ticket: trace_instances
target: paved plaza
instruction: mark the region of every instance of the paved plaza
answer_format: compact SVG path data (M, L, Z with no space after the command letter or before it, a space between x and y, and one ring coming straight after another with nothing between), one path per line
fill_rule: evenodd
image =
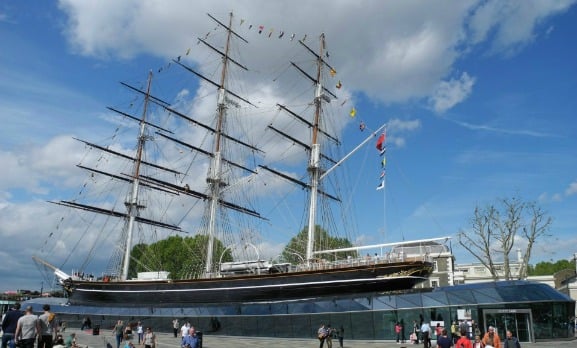
M319 341L314 338L308 339L297 339L275 338L218 336L220 335L203 335L203 348L285 348L309 347L313 348L319 347ZM111 344L112 348L116 348L115 338L110 330L101 330L99 335L92 335L92 330L81 331L67 328L65 335L76 331L78 344L82 347L97 348L106 348L107 343ZM412 347L422 347L422 344L417 345L409 344L400 344L390 341L378 341L348 340L344 339L344 348L389 348ZM528 343L523 343L522 347L538 348L551 347L567 348L572 347L577 348L577 340L559 341ZM158 348L180 348L180 338L174 338L172 333L157 333L158 341ZM338 340L333 340L333 348L339 348ZM142 348L145 346L140 346L136 345L136 348ZM122 343L120 348L124 348ZM325 343L324 348L328 348ZM137 340L132 342L136 344Z

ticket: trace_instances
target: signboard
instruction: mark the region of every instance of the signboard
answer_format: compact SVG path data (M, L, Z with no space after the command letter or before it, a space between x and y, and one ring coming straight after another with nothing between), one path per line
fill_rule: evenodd
M458 320L464 320L469 321L472 319L471 314L471 310L469 309L457 309L457 312Z

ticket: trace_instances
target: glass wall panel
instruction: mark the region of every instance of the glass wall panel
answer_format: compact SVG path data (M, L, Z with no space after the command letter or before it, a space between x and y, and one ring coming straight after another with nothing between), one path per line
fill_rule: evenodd
M285 303L274 303L270 305L270 310L271 314L275 315L282 314L288 314L288 305Z
M298 302L290 305L290 312L294 314L307 314L314 313L315 304L310 302Z
M423 315L422 309L420 308L410 310L404 310L398 311L397 315L399 320L403 326L404 331L403 336L407 341L409 339L410 335L413 331L414 322L420 330L421 322L426 321Z
M436 293L432 293L422 294L422 303L423 307L442 307L447 306L449 305L448 300L445 293L435 292Z
M373 316L373 312L364 312L366 313L359 312L355 312L350 314L351 322L351 338L360 339L373 339L375 336L377 330L380 330L380 328L376 327L374 323Z
M533 327L535 339L543 339L552 337L552 323L551 319L553 314L552 313L552 308L551 304L547 303L536 303L532 305L533 313Z
M375 338L378 339L395 340L396 336L394 328L397 321L397 315L396 311L384 311L380 312L375 312Z
M531 321L532 321L530 313L517 313L516 324L517 324L516 331L516 335L520 342L533 342L532 334Z
M399 296L398 295L396 303L397 305L396 309L403 309L408 308L406 309L415 308L421 308L423 305L422 297L421 294L407 294L409 295Z
M244 335L253 330L249 330L249 328L254 326L258 326L258 322L256 317L250 317L242 321L235 317L226 316L219 318L219 320L221 327L218 334L231 335L235 334L237 332L241 333ZM201 331L206 329L203 327L198 327Z
M449 305L460 305L477 303L475 298L473 295L472 291L468 290L464 290L462 291L448 291L447 293L447 297Z
M495 288L489 288L487 289L478 289L472 290L474 298L475 298L477 304L490 304L503 302L502 298L496 290Z
M319 327L320 323L317 321L316 316L302 315L291 315L287 321L290 325L293 331L287 337L315 337Z
M552 316L551 320L552 324L552 338L558 338L567 337L568 332L569 318L570 318L566 310L568 308L559 303L552 304Z
M333 328L337 330L341 331L341 327L345 335L343 336L347 338L348 339L352 339L354 338L350 336L354 333L351 328L351 321L350 314L348 313L339 313L335 314L331 314L331 323Z
M376 310L391 310L397 308L396 302L397 296L387 295L382 295L378 296L375 296L373 302L373 309Z

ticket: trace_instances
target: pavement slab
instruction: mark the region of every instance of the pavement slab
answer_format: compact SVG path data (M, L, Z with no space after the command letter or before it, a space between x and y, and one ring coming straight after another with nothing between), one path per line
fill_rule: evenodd
M282 338L246 337L235 336L203 335L203 348L274 348L319 347L319 342L316 338L306 339ZM77 336L77 342L81 348L106 348L108 343L112 344L112 348L116 348L115 338L110 330L100 330L100 335L93 335L91 330L87 330L81 331L77 329L66 328L65 337L72 332L75 332ZM422 347L422 344L398 344L393 341L380 341L348 340L345 338L343 348L399 348ZM550 347L569 348L577 348L577 339L566 341L555 341L528 343L523 343L521 347L540 348ZM180 338L174 338L173 333L156 332L158 344L157 348L180 348ZM338 340L333 340L333 348L339 348ZM132 340L136 348L144 348L143 344L138 346L137 341ZM123 342L120 348L125 347ZM325 342L324 348L328 348Z

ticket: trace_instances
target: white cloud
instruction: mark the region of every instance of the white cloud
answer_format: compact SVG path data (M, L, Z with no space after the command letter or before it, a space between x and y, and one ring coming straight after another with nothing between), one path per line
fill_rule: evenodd
M264 71L276 59L270 55L276 52L284 54L291 49L289 40L264 39L265 35L256 35L256 25L265 25L265 34L271 29L295 33L297 38L308 36L307 43L313 45L320 32L326 33L328 50L339 77L353 90L361 90L377 101L396 102L426 96L439 79L446 75L459 53L456 48L464 38L462 21L472 3L466 2L455 4L450 12L435 4L423 4L404 2L371 2L365 3L322 1L312 3L304 2L291 6L265 1L253 1L236 8L235 21L244 18L247 22L236 30L250 41L251 51L243 62L250 62L249 67ZM69 16L67 34L69 41L78 53L90 56L126 59L144 53L167 58L182 54L188 46L192 49L186 59L202 60L203 56L196 43L196 37L208 32L214 25L204 13L208 12L227 23L229 9L235 9L236 2L224 1L196 1L193 6L189 1L173 1L169 7L158 1L92 1L60 0L60 7ZM364 21L362 26L345 25L351 21ZM254 29L247 30L251 23Z
M396 118L392 118L387 124L387 142L395 144L395 146L401 148L405 146L406 142L406 136L411 133L421 128L421 121L417 119L413 120L403 120Z
M577 181L573 181L575 182L570 183L569 187L565 190L565 195L567 196L571 196L577 194Z
M53 139L43 146L25 146L14 151L0 151L0 160L6 168L10 168L10 171L0 171L0 191L19 188L34 194L47 194L47 183L57 182L62 186L79 184L73 178L74 167L79 161L82 155L82 147L69 135L63 135Z
M472 47L488 41L494 50L512 52L531 41L540 22L549 16L567 10L571 1L472 1L452 2L450 11L435 3L427 3L400 1L371 1L360 4L348 1L331 1L299 2L295 4L261 1L246 2L241 8L235 1L196 1L174 0L169 7L160 1L60 0L59 6L68 16L67 35L70 43L78 53L90 56L127 59L139 54L150 54L167 59L182 54L188 48L192 48L186 59L200 60L204 58L197 48L197 37L213 33L210 29L215 24L204 14L209 13L228 24L228 13L233 9L237 25L243 18L246 24L236 27L237 31L248 39L251 51L242 63L249 62L248 67L264 71L276 59L270 55L275 52L287 53L289 33L295 33L297 38L308 37L307 42L312 43L322 31L327 36L327 49L331 54L331 62L337 69L340 77L351 90L361 91L375 100L389 103L429 97L441 80L450 74L454 63ZM451 94L435 105L436 109L444 111L458 103L466 95ZM286 31L285 40L278 40L277 33L281 30ZM265 26L263 35L256 35L257 25ZM466 83L461 76L460 82L461 92L465 92ZM265 39L270 29L274 32L270 39ZM351 21L363 24L349 26Z
M575 0L540 1L536 0L519 0L509 1L489 0L481 3L473 12L470 19L468 28L471 34L471 42L472 46L488 40L492 53L502 53L508 55L513 54L526 45L532 42L538 34L535 29L548 17L565 11L574 4ZM545 35L549 33L549 29L545 29Z
M452 79L449 81L441 81L430 99L430 103L433 105L433 109L438 113L442 113L462 102L471 94L473 86L475 82L475 78L471 77L465 72L463 72L459 79Z
M539 201L542 202L561 202L566 198L577 194L577 181L572 181L564 191L563 193L554 193L550 195L547 193L542 193L539 197Z

